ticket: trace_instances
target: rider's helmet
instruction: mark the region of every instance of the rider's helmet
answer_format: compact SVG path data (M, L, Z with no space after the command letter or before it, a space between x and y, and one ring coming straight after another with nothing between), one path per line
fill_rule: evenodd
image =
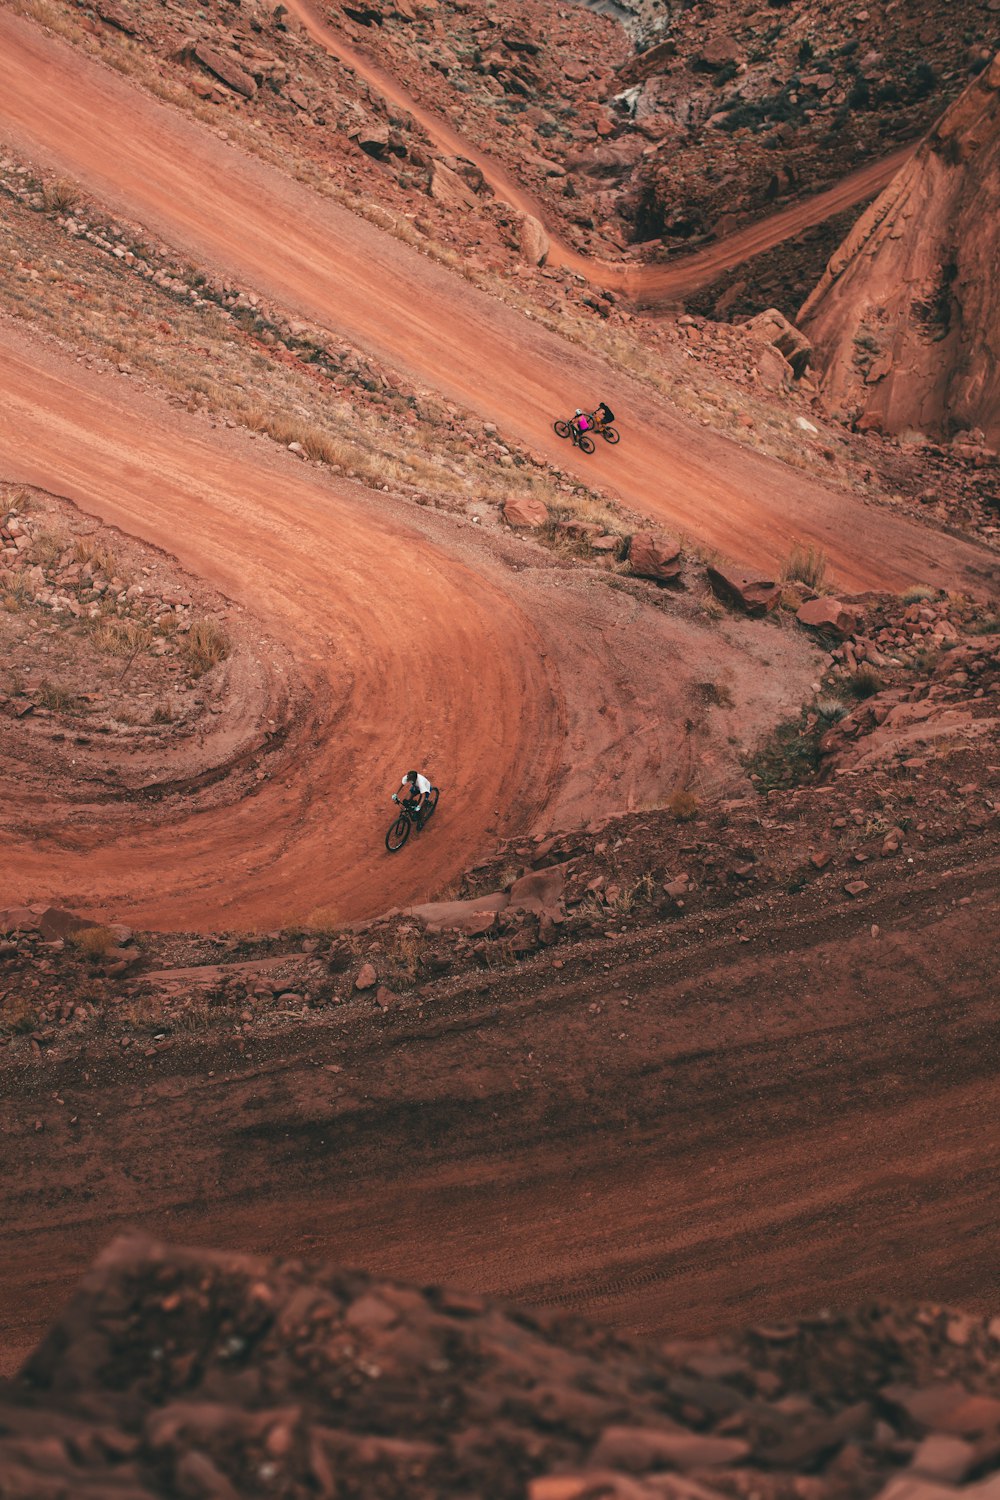
M406 773L405 780L411 783L415 783L419 773L415 770L411 770Z
M583 415L582 409L578 408L575 411L574 415L579 416Z

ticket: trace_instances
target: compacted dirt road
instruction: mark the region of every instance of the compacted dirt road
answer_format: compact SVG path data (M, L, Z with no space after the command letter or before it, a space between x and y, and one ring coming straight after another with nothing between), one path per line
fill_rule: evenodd
M545 786L561 733L561 707L531 624L501 588L375 507L364 488L316 477L266 443L232 440L205 424L181 423L169 408L53 354L47 356L0 323L0 450L5 477L50 488L166 550L252 613L246 629L260 634L254 668L269 685L270 713L280 717L290 696L304 703L268 779L237 806L176 805L166 819L137 798L104 807L91 823L66 825L57 801L27 844L17 820L17 786L11 786L0 844L0 897L57 896L130 911L134 920L170 926L282 924L325 904L340 921L426 893L475 855L496 813ZM386 798L417 754L431 767L477 767L450 790L441 814L449 835L422 843L419 858L391 864L380 845L393 808ZM288 684L270 660L269 635L291 654L296 681ZM497 715L496 705L517 702L518 714Z
M283 305L342 333L411 377L495 421L513 438L613 489L634 508L743 562L772 569L797 540L824 548L842 586L900 588L917 581L981 589L989 559L976 548L875 508L682 420L668 403L348 213L316 197L17 17L0 14L0 134L28 156L71 176L119 211L151 227L203 263L222 269ZM620 447L589 459L574 454L550 432L552 417L605 393L621 416L626 436Z

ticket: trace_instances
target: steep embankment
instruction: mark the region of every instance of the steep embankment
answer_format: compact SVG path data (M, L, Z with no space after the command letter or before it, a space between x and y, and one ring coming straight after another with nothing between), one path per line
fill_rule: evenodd
M823 391L833 411L896 434L912 430L946 438L957 430L981 428L992 445L1000 442L1000 292L996 272L1000 248L1000 56L951 107L883 195L867 211L831 261L827 273L801 311L801 320L814 342L823 368Z

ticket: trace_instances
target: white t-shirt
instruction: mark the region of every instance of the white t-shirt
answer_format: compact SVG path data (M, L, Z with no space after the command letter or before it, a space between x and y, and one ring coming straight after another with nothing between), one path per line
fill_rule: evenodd
M431 783L423 775L417 774L415 785L416 790L422 794L427 795L431 789ZM411 784L404 775L401 785L402 789L409 789Z

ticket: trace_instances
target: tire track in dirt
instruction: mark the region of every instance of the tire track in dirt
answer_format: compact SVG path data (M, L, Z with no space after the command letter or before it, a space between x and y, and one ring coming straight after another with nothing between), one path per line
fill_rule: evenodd
M736 445L682 418L666 401L370 226L252 159L16 16L0 13L0 132L25 154L71 176L127 216L135 217L201 260L372 351L402 373L479 413L540 454L614 489L630 507L749 564L771 569L796 541L824 548L840 588L903 587L919 581L980 591L996 560L984 549L941 534ZM607 392L624 418L625 442L591 460L573 453L550 432L551 415Z

